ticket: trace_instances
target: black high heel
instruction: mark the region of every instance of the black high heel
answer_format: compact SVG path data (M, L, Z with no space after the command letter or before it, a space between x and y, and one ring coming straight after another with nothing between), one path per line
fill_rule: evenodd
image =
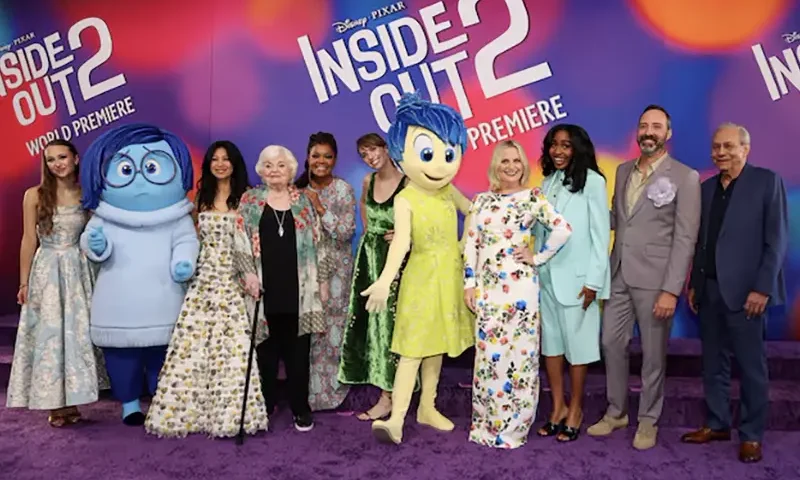
M571 442L576 440L579 436L581 428L583 418L581 415L581 419L577 427L570 427L565 424L563 429L559 433L556 439L558 442L565 443Z
M565 426L559 433L556 439L558 442L565 443L575 441L579 437L580 431L580 426L576 427L567 427Z
M566 417L564 417L558 424L548 421L544 426L537 430L537 434L541 437L548 437L555 436L562 432L566 426Z

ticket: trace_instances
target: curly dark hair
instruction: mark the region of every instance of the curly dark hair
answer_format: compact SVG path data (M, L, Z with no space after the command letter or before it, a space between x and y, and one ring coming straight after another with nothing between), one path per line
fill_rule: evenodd
M556 171L555 164L549 153L550 149L554 142L556 134L561 131L566 132L569 137L572 149L572 157L565 171L565 177L563 183L573 193L582 191L585 185L588 170L592 170L604 177L598 165L594 146L587 132L580 126L569 124L559 124L550 129L543 140L542 153L540 161L544 176L547 177Z
M318 132L311 135L308 142L307 149L306 159L304 163L304 171L296 181L295 186L300 189L308 187L310 181L308 156L314 146L321 145L326 145L330 147L336 159L338 156L338 151L336 139L331 133L325 132Z
M211 144L205 154L202 166L201 176L197 183L196 203L199 211L213 210L218 184L217 178L211 173L211 165L214 153L220 148L225 150L233 169L230 181L230 193L226 203L229 209L233 210L238 207L240 199L245 191L250 187L244 160L239 148L232 142L222 139Z

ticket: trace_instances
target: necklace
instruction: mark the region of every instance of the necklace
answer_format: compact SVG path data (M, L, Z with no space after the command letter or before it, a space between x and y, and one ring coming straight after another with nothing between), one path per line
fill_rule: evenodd
M279 225L278 229L278 233L279 237L283 237L284 235L284 229L283 225L284 221L287 211L283 211L279 219L276 209L272 209L275 218Z

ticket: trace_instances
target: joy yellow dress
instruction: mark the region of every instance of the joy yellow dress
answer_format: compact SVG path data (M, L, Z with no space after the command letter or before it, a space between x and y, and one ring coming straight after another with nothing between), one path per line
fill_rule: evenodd
M428 194L410 185L396 196L408 202L411 208L411 250L400 284L392 345L393 352L405 357L422 358L444 354L454 358L474 344L474 317L463 301L463 262L459 245L456 209L451 197L452 187L448 186L433 194Z

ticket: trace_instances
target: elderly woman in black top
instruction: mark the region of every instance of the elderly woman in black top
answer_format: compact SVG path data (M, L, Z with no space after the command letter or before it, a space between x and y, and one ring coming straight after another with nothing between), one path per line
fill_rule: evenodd
M300 431L310 431L314 425L309 402L309 380L311 335L323 334L325 330L322 305L328 298L328 282L319 280L318 263L326 261L318 255L319 221L308 198L292 185L297 168L297 162L293 154L285 147L273 145L265 148L260 155L255 169L265 184L245 192L240 202L239 210L252 241L264 289L263 307L260 311L257 354L268 413L273 413L276 403L276 383L279 360L284 361L295 428Z

